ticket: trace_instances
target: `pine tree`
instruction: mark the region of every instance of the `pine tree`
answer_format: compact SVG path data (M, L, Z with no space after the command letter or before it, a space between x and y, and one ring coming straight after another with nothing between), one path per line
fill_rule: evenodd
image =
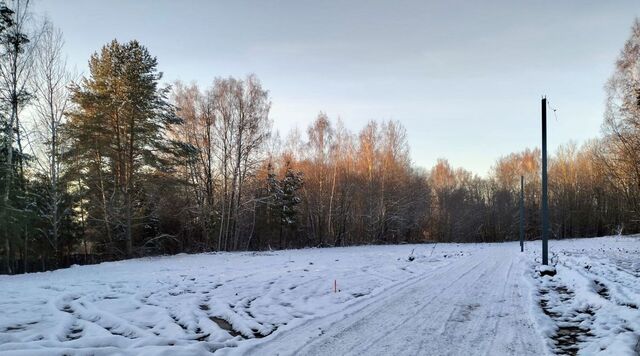
M4 242L5 262L5 268L8 273L12 273L11 260L15 254L12 237L23 235L24 239L24 251L23 258L26 263L27 245L26 221L29 214L25 192L26 185L24 164L26 159L23 150L21 135L21 127L19 114L31 97L26 87L31 61L29 54L30 40L27 31L29 15L29 1L16 1L11 3L11 8L7 7L3 1L0 5L0 108L2 112L0 119L0 145L0 184L2 188L1 197L0 223Z
M68 157L76 162L76 170L86 177L85 186L92 191L89 215L96 221L101 221L110 247L117 247L113 240L124 241L124 254L131 257L136 236L136 228L145 222L145 208L144 185L153 174L166 171L168 162L165 158L169 153L170 144L164 132L170 125L179 123L173 108L168 102L166 96L168 88L158 88L162 75L157 69L157 60L149 54L148 50L135 40L124 44L114 40L92 56L89 62L90 76L72 90L72 100L78 108L70 114L69 135L72 139L73 148ZM116 248L114 252L121 253L121 249Z

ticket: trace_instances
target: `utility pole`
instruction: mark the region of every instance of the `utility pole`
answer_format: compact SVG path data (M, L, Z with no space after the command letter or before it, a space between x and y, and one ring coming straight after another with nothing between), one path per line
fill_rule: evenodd
M524 176L521 176L521 180L520 199L520 226L519 224L520 230L519 228L520 236L520 242L521 252L525 251L524 250Z
M542 203L541 211L542 219L542 265L548 265L548 245L549 225L548 204L547 181L547 114L546 116L547 101L546 97L543 97L541 102L542 116L542 197L541 195Z

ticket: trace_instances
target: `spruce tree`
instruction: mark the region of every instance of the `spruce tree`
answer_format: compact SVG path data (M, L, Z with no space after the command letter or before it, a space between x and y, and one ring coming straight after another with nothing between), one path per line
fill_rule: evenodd
M281 224L289 228L295 227L297 224L297 212L296 207L301 202L301 198L298 195L298 191L302 188L303 182L303 176L302 172L293 170L287 164L287 169L284 177L281 183L282 191L281 203L282 207L281 214Z
M303 176L302 172L294 171L291 167L289 162L287 162L285 174L281 181L278 181L278 189L275 196L276 206L279 213L279 244L281 248L285 248L286 243L284 234L296 228L298 223L296 206L301 202L301 198L298 195L298 191L302 188L303 182Z

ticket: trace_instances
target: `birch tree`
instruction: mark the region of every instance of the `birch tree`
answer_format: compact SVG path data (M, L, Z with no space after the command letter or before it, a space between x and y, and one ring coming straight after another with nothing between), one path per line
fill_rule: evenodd
M233 78L223 79L217 78L211 91L213 99L216 118L215 129L217 137L217 153L221 174L222 186L220 227L218 239L218 249L232 249L237 248L239 240L238 231L238 222L245 210L244 190L246 179L253 174L260 163L262 150L270 135L271 125L269 114L271 105L268 93L262 86L256 76L250 75L244 81Z
M602 162L607 166L611 179L619 193L624 196L628 204L627 214L636 227L640 226L640 168L640 20L636 19L631 29L631 35L625 44L616 63L615 71L609 80L606 86L607 97L603 130L605 141L601 152Z
M44 205L40 208L42 217L47 221L47 227L44 233L50 245L53 249L56 260L60 259L59 250L61 233L60 228L64 215L69 212L64 209L63 198L68 188L61 182L62 168L61 154L63 145L60 138L60 131L65 119L65 113L69 109L70 95L68 88L72 80L72 75L68 69L63 51L64 42L62 32L54 27L50 21L45 20L42 29L40 40L34 54L35 63L30 87L34 98L33 102L36 115L35 121L37 140L44 148L41 155L37 155L39 172L47 183L44 199Z

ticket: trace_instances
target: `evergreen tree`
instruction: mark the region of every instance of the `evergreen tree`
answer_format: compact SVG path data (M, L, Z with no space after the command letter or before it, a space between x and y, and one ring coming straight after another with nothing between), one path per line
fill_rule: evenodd
M273 194L275 202L275 206L278 212L279 228L279 244L281 248L285 248L287 243L284 239L284 234L295 229L298 223L297 216L297 205L302 201L297 192L302 188L303 182L303 176L302 172L294 171L291 167L289 162L287 162L285 174L282 180L271 179L277 184Z
M301 198L298 195L298 191L303 187L303 173L299 171L294 171L287 163L287 169L284 177L281 183L282 188L281 191L281 207L282 205L280 221L283 226L290 228L297 226L297 205L301 202Z
M89 62L90 77L83 79L81 85L72 89L72 100L78 108L70 114L68 132L73 148L67 158L74 161L76 170L83 178L85 186L89 189L90 208L88 212L92 222L99 222L112 252L132 256L134 243L140 232L135 230L145 223L145 209L144 184L153 176L169 170L167 157L171 146L164 132L170 125L179 123L173 108L168 102L166 96L168 88L159 88L159 82L162 75L157 69L157 60L137 40L122 44L114 40L92 56ZM124 241L123 247L118 241Z
M31 98L26 86L26 82L29 75L31 60L29 55L30 41L27 31L29 15L29 1L13 1L10 9L3 1L0 5L0 117L0 179L1 195L0 225L5 255L5 270L11 274L16 267L10 264L15 255L18 235L23 237L23 260L26 264L28 234L26 230L29 213L28 201L26 196L25 163L27 157L24 155L19 114Z

